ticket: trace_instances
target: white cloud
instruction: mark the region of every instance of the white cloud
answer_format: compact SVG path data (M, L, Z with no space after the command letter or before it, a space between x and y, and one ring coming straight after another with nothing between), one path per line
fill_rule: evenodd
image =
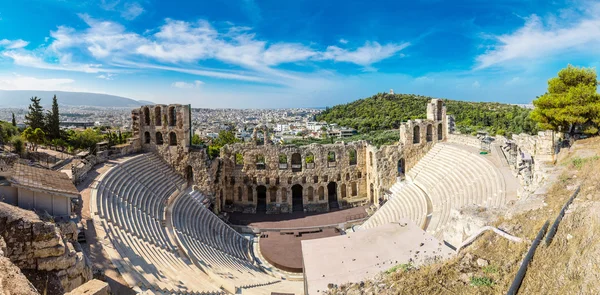
M105 74L101 74L97 76L96 77L100 79L109 80L113 80L115 75L117 74L106 73Z
M89 73L112 72L119 70L101 68L103 66L99 64L79 64L75 63L71 64L57 64L49 63L36 56L32 54L26 53L20 53L16 51L6 51L1 53L2 55L11 59L17 65L36 68L53 70L57 70L72 71Z
M75 81L71 79L61 79L57 78L51 79L42 79L34 77L29 77L16 75L14 76L8 76L0 77L0 89L7 90L56 90L75 91L76 89L71 86Z
M172 83L171 86L176 88L185 89L199 88L200 86L204 84L205 83L199 80L196 80L191 83L180 81Z
M3 39L1 40L0 41L0 47L3 47L7 49L16 49L25 47L30 43L21 39L15 40L11 40Z
M367 67L369 67L373 64L393 56L411 44L409 43L395 44L391 43L383 46L376 42L366 42L364 46L360 47L353 51L351 51L334 46L329 46L322 56L323 59L330 59L339 62L348 62Z
M347 44L349 41L343 38L342 37L339 41L339 43L343 44Z
M144 9L139 3L135 2L129 2L124 5L124 9L121 13L122 17L128 20L132 20L136 18L140 15L145 11Z
M582 52L594 55L600 45L600 4L596 4L582 13L574 15L573 12L559 16L549 16L545 20L534 14L526 18L524 26L511 33L491 37L496 43L483 54L476 57L476 69L481 69L501 65L508 62L525 61L530 61L554 56L565 53Z

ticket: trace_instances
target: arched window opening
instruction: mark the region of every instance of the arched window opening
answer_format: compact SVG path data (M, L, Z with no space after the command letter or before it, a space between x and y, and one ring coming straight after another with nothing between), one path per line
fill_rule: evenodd
M300 172L302 169L302 163L301 156L299 153L296 153L292 154L291 162L292 170L294 172Z
M266 168L265 159L264 155L260 154L256 156L256 160L255 165L256 163L256 169L259 170L264 170Z
M336 152L330 151L327 156L327 159L328 167L336 167L336 157L335 153Z
M314 192L312 187L308 187L307 190L307 199L309 202L313 202L314 198Z
M350 179L350 173L346 173L345 179L347 180L345 181L349 181Z
M356 182L352 182L351 187L351 195L353 196L357 196L357 191L358 191L357 187L357 183Z
M402 158L398 161L397 168L397 176L401 177L402 176L405 174L405 162L404 158Z
M297 184L293 186L292 185L291 191L292 189L292 211L295 212L300 212L304 211L303 200L303 188L301 185Z
M287 169L288 162L287 161L287 155L284 154L280 154L279 157L279 169Z
M349 165L356 165L357 163L357 155L356 150L352 149L350 149L348 153L349 159Z
M256 211L257 213L262 212L260 213L265 213L267 209L267 188L262 185L258 185L256 189L256 196L257 202Z
M369 159L370 165L372 168L373 164L373 153L371 152L369 152Z
M414 126L413 133L413 144L416 144L420 143L420 127L418 126Z
M318 183L318 176L313 176L313 183Z
M442 119L443 113L443 102L440 100L438 100L437 103L437 120L444 120Z
M253 202L254 199L253 192L254 194L252 186L248 186L247 189L247 198L248 202Z
M169 107L169 126L176 126L176 122L177 118L176 117L176 110L174 106L170 106L172 107Z
M309 152L306 156L305 158L306 168L311 169L315 167L315 161L314 154Z
M144 134L144 139L146 144L149 144L151 141L151 137L149 132L147 130Z
M438 140L443 140L443 128L441 122L438 126L437 130L437 134Z
M177 144L177 137L175 133L176 132L170 132L169 135L169 145L174 146L178 145Z
M159 145L160 145L164 144L163 139L162 133L158 132L156 132L155 136L156 140L156 144Z
M162 124L161 111L161 107L158 106L154 108L155 116L155 126L161 126Z
M242 187L238 187L237 190L238 200L240 203L243 199L243 194Z
M269 201L270 203L274 203L277 202L277 187L271 187L269 191L269 195L270 199Z
M188 165L186 168L186 178L188 182L189 183L193 183L194 179L193 170L192 166Z
M283 203L287 203L287 189L285 188L281 188L281 202Z
M318 189L319 200L322 201L325 199L325 194L323 185L322 187L321 185Z
M346 198L346 193L347 195L346 189L346 185L344 184L342 184L340 190L341 188L341 198L344 199Z
M433 132L432 128L433 128L431 124L429 124L427 125L426 134L426 140L427 142L431 142L433 139Z
M144 121L146 126L149 126L150 124L150 116L149 109L148 107L144 107L143 109Z

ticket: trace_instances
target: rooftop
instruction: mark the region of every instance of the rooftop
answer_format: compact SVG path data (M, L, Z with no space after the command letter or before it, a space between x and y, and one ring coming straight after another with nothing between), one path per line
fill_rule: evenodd
M10 181L13 185L42 190L65 194L78 195L80 193L69 178L68 175L62 172L44 169L30 166L19 163L15 163L14 168L14 173L11 178Z

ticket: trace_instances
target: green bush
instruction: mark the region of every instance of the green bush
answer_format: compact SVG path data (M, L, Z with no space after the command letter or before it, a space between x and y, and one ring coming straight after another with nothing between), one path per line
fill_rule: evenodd
M471 278L470 282L471 286L480 287L489 287L494 285L494 283L492 279L487 277L471 277Z

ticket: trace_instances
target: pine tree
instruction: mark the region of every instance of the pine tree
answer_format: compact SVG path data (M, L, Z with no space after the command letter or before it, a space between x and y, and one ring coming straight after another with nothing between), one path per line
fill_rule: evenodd
M60 125L59 109L56 95L54 95L52 105L52 109L51 111L47 113L46 122L46 130L48 135L50 139L55 139L60 138Z
M29 112L25 116L25 123L34 130L39 128L44 130L45 126L43 109L40 103L41 98L33 97L32 96L31 101L32 102L29 106Z
M12 113L12 125L16 127L17 126L16 121L15 115L16 114Z

